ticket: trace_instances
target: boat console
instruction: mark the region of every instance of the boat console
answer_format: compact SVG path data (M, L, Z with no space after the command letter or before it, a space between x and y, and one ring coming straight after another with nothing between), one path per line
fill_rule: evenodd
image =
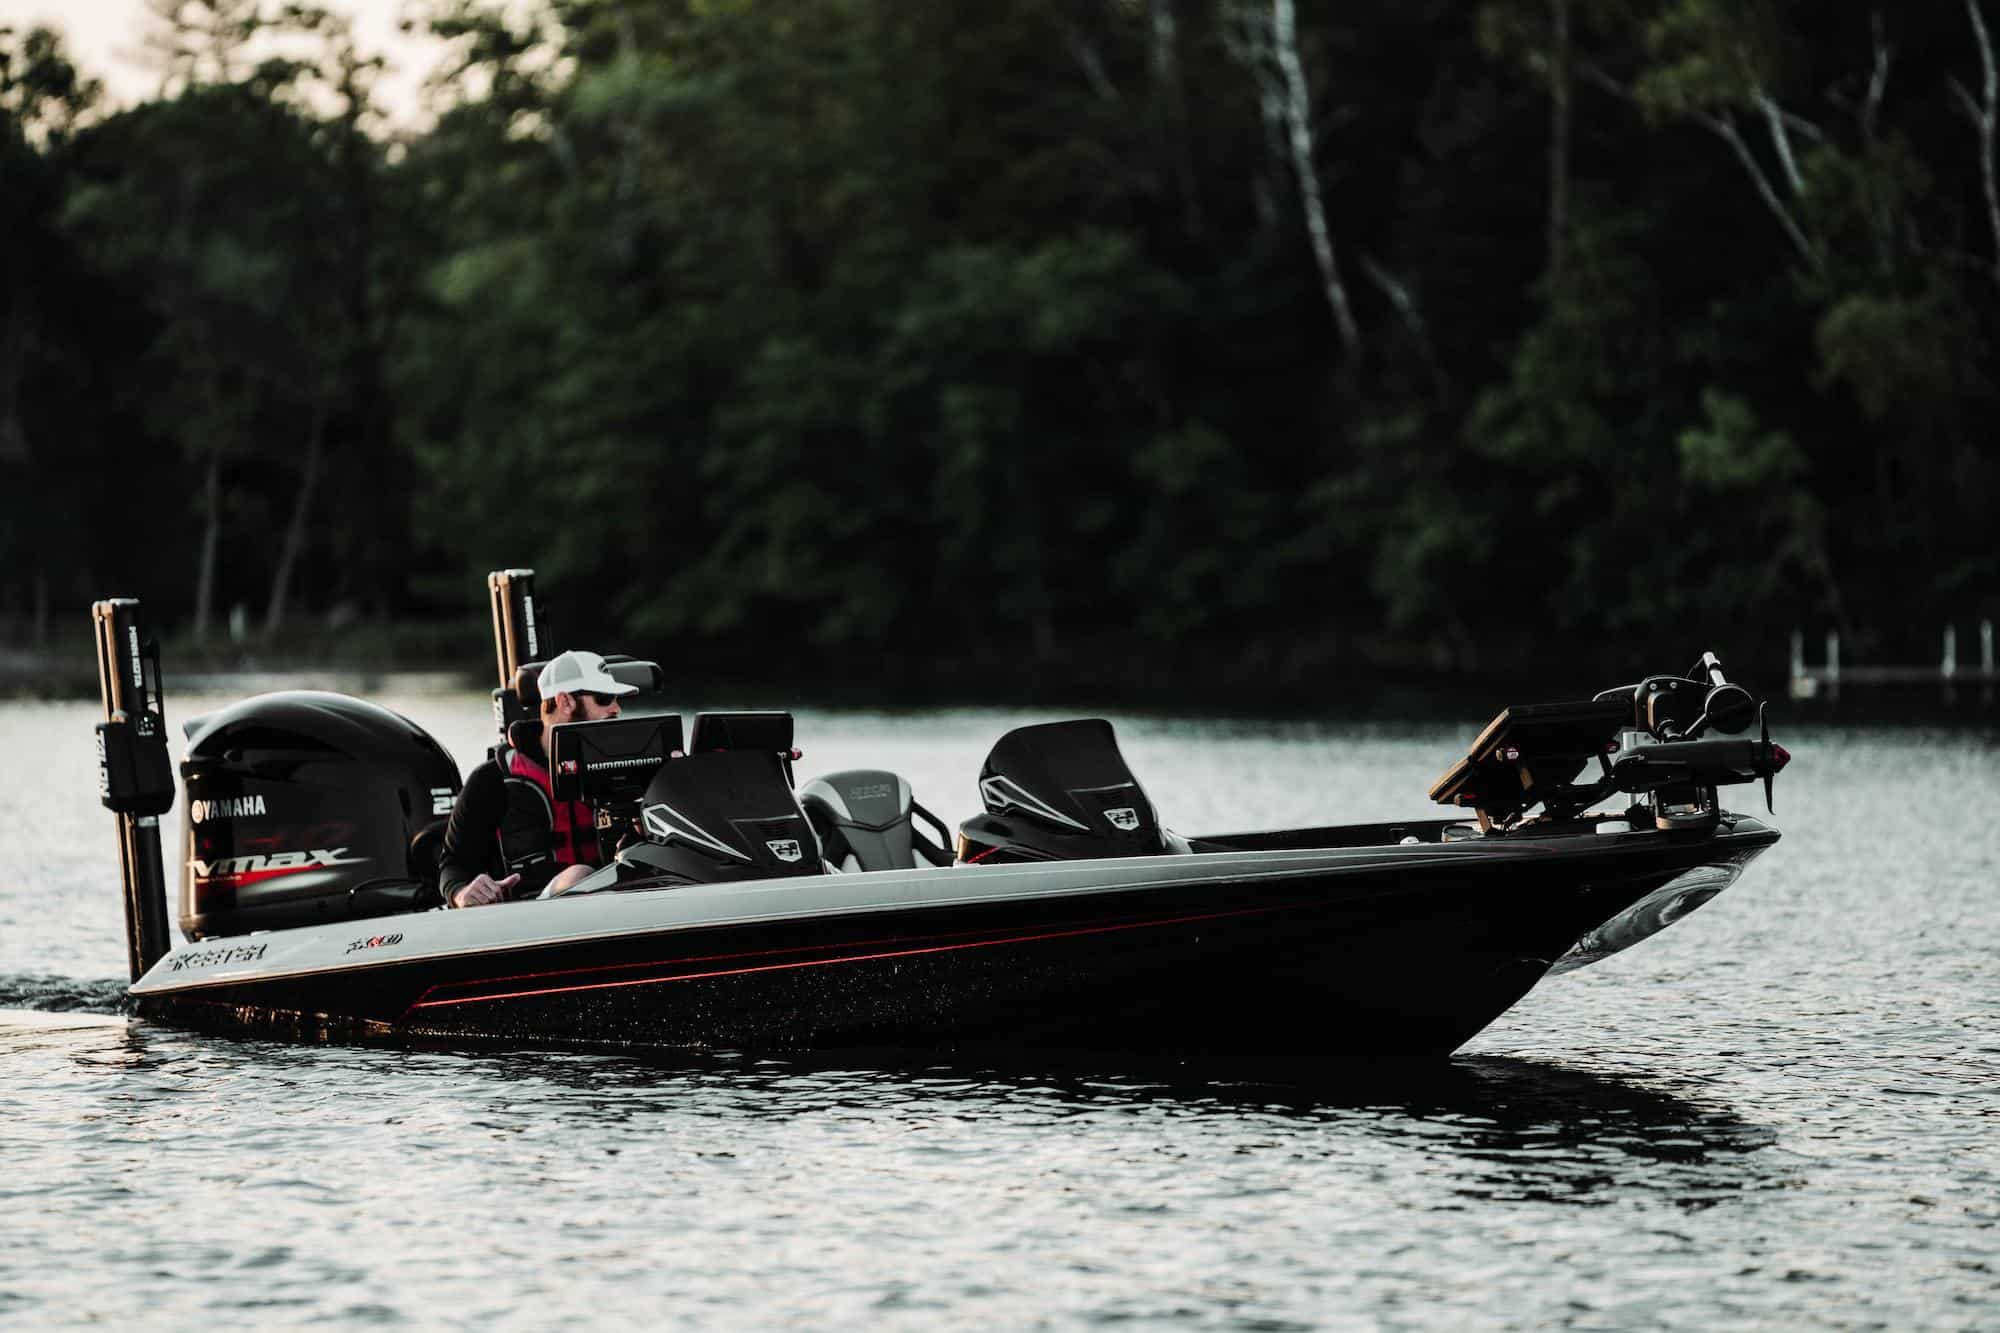
M650 887L782 877L823 872L818 839L792 791L790 764L800 753L791 745L795 722L789 712L702 713L695 718L684 748L679 715L631 717L556 726L553 783L558 799L578 799L595 810L600 842L616 849L609 863L569 892L586 893L644 885Z

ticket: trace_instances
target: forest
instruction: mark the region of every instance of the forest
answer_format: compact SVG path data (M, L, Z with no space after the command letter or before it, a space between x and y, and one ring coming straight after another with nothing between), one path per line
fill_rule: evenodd
M896 691L949 681L1286 694L1330 680L1531 671L1559 661L1670 671L1705 647L1775 670L1792 631L1839 631L1857 659L1924 660L1945 623L2000 613L2000 214L1994 0L1872 5L1794 0L546 0L432 0L420 21L449 44L420 129L387 115L375 87L383 66L326 10L273 0L150 0L158 96L115 106L52 30L0 28L0 629L14 651L71 643L93 597L140 596L186 659L365 641L411 665L483 665L484 571L531 565L566 638L711 676L820 677Z

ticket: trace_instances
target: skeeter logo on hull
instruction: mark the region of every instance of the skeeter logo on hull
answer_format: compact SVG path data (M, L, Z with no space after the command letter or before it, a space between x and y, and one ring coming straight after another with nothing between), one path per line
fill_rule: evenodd
M187 866L195 880L202 882L233 881L240 885L301 872L363 863L369 858L349 857L342 855L349 849L342 847L233 857L210 861L190 859Z

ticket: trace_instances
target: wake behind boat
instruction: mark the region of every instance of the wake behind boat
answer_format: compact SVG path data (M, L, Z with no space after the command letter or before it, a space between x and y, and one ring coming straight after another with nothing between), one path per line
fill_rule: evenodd
M853 770L793 785L793 719L786 713L673 714L559 726L552 758L559 793L588 802L616 856L569 895L484 910L437 911L436 844L460 780L453 759L414 723L359 699L302 691L259 696L187 724L180 945L168 948L158 821L175 800L156 650L132 601L95 607L107 721L99 727L103 801L119 815L134 999L140 1014L168 1021L341 1036L460 1037L746 1049L994 1046L1206 1056L1270 1049L1342 1059L1437 1058L1461 1046L1548 975L1591 963L1654 933L1719 892L1780 835L1761 820L1720 809L1717 788L1773 777L1788 756L1765 735L1739 739L1762 711L1709 654L1686 676L1653 676L1582 702L1506 709L1431 791L1473 817L1184 837L1167 830L1100 719L1020 727L997 740L980 775L984 808L950 836L895 773ZM531 575L493 575L501 725L532 711L535 648ZM614 658L611 670L657 685L654 664Z

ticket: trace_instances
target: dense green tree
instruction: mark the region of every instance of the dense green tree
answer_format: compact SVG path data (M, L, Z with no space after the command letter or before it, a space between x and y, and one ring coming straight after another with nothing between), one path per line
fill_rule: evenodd
M94 563L90 529L77 520L89 494L92 465L102 460L90 379L91 332L78 303L102 294L62 232L59 220L71 187L74 140L101 95L97 84L77 71L57 34L43 27L21 32L0 27L0 235L7 239L0 251L0 570L0 586L9 609L25 616L33 643L46 642L52 598L76 598Z
M230 603L260 604L273 632L299 607L390 615L466 609L484 568L533 563L567 633L675 645L716 671L814 657L858 676L901 658L1173 682L1177 673L1294 686L1347 667L1517 663L1558 636L1624 660L1727 625L1740 653L1777 654L1795 623L1837 623L1867 652L1900 653L1944 616L2000 609L1986 516L2000 500L1993 347L2000 332L1999 94L1989 0L1873 12L1774 0L1426 0L1329 6L1280 0L1014 0L987 8L840 0L432 0L428 23L451 47L423 130L389 130L372 103L373 65L322 11L268 0L161 4L162 97L93 121L86 83L45 39L4 45L5 217L18 229L0 357L0 462L56 487L66 466L135 477L176 498L145 536L46 520L19 501L5 540L73 581L143 566L197 632Z

